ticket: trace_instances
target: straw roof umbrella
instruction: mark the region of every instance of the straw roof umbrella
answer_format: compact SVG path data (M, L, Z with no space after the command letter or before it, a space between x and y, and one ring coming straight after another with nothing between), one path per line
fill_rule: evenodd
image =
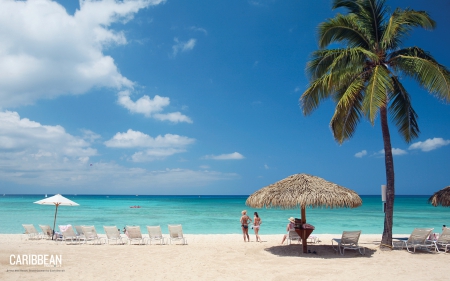
M436 206L441 205L444 207L449 207L450 205L450 186L448 186L434 193L428 200L428 202L432 204L433 206L438 207Z
M354 208L361 205L362 201L356 192L323 179L319 177L306 174L295 174L275 183L261 189L250 195L246 201L246 205L255 208L269 208L276 207L286 209L300 208L301 212L302 224L306 223L306 216L305 207L326 207L332 208L347 207ZM302 239L303 249L305 253L307 248L305 239Z

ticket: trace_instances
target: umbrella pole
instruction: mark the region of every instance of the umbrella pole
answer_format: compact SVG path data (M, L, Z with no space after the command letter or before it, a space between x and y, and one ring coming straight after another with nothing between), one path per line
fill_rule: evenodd
M54 219L53 231L52 236L52 241L55 233L55 228L56 220L57 212L59 204L55 204L56 207Z
M304 229L302 229L302 243L303 253L307 253L307 247L306 234L306 230ZM301 218L302 224L305 224L306 222L306 214L305 207L301 207Z

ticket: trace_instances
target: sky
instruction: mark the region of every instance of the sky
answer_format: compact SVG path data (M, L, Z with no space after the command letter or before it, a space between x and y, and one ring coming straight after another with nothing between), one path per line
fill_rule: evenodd
M331 10L331 0L300 1L296 0L229 0L225 1L143 0L116 1L32 0L24 1L0 0L0 194L73 194L246 195L296 173L312 174L354 190L362 195L379 195L386 178L381 130L378 117L373 127L366 119L360 123L353 137L341 145L334 140L329 125L334 109L332 101L324 102L312 115L303 116L298 100L308 84L305 67L311 53L318 49L316 29L319 24L339 12ZM414 108L419 116L420 136L408 144L400 137L394 124L390 124L395 169L396 195L429 195L450 184L450 106L430 95L413 81L404 78L404 84L411 95ZM397 7L426 10L438 24L434 31L415 29L403 46L418 46L429 52L442 64L450 67L449 44L450 0L392 0L386 2L393 10Z

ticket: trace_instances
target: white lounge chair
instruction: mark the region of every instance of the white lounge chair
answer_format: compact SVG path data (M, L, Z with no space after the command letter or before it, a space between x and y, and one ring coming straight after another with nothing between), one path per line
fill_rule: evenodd
M434 245L435 243L435 248L438 253L439 251L439 247L444 248L444 252L447 253L448 248L450 245L450 228L444 228L442 233L441 233L436 241L433 241Z
M25 230L25 234L29 235L28 236L28 239L40 239L41 237L41 233L38 232L35 228L33 224L22 224Z
M140 226L126 226L126 232L129 242L130 246L133 240L134 241L138 241L140 245L141 244L145 244L145 240L146 240L142 235L140 228Z
M408 252L415 252L416 248L422 248L428 250L429 252L431 248L436 247L434 243L433 242L428 240L428 238L433 230L433 228L415 228L409 238L405 241L403 245L406 247ZM413 251L410 250L411 246L413 249Z
M84 240L85 242L85 237L81 226L80 225L76 225L75 227L74 225L76 232L76 234L79 238L79 240Z
M161 245L165 244L165 239L162 235L161 227L159 225L157 226L147 226L147 230L149 235L149 244L151 244L151 241L159 241Z
M361 232L362 231L343 231L343 233L340 239L336 238L332 239L332 246L335 251L339 251L340 255L344 255L345 249L358 250L362 256L363 255L365 254L365 248L358 245L359 240ZM338 245L334 245L334 242L338 243L336 244Z
M86 242L91 241L94 243L92 244L97 244L101 245L102 244L102 240L106 240L104 239L106 238L98 236L97 232L96 231L95 226L86 226L82 225L81 228L84 235L85 241ZM103 242L106 243L106 242L107 241Z
M124 244L124 243L120 234L120 230L115 226L103 226L107 239L108 244L110 244L110 240L115 240L116 244L120 241L120 244Z
M80 241L79 238L74 231L71 225L60 225L59 227L63 237L63 239L68 245L69 241L72 243L77 243Z
M287 245L290 245L292 241L298 241L299 244L301 240L301 238L295 230L290 230L288 233L287 238L286 236L287 240Z
M182 229L182 225L180 224L176 225L168 225L169 233L169 241L171 245L173 239L174 240L181 240L185 246L187 244L187 240L183 235Z
M52 239L53 233L53 232L52 228L48 225L39 225L40 229L41 227L43 237L46 237L48 239Z

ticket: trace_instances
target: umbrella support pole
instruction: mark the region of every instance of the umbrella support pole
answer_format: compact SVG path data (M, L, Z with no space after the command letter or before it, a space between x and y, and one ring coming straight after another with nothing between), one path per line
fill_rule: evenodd
M307 253L307 243L306 230L303 229L301 232L302 243L303 253ZM301 218L302 224L305 224L306 222L306 212L305 207L301 207Z
M52 240L53 240L55 233L55 228L57 213L58 208L58 204L55 204L56 207L54 219L53 231L52 236Z

